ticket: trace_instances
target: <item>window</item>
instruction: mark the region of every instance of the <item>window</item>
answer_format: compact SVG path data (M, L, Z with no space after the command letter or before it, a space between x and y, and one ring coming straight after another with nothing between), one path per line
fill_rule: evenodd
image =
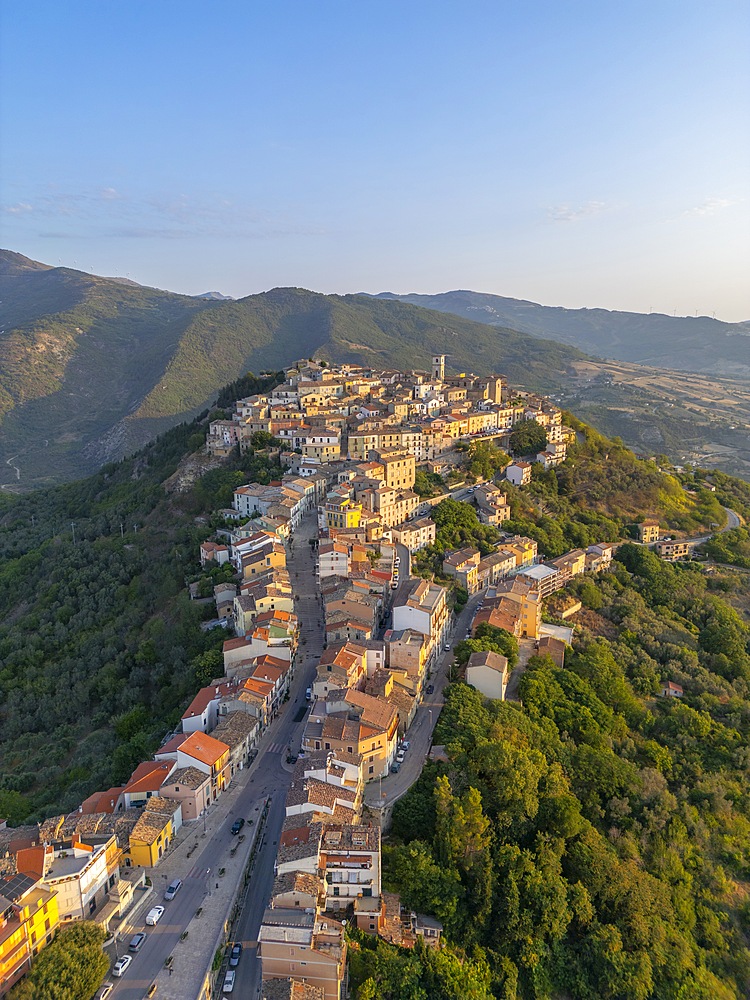
M369 774L373 774L374 772L374 766L372 765L370 765L368 771Z

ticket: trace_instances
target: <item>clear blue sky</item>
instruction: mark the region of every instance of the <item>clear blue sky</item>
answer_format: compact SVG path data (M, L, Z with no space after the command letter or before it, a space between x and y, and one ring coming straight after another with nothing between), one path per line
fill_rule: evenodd
M123 3L27 0L0 7L0 245L37 259L189 293L216 290L236 297L285 284L329 292L367 291L432 292L468 288L558 305L706 314L729 320L750 320L750 5L744 0L653 0L633 2L350 0L127 0Z

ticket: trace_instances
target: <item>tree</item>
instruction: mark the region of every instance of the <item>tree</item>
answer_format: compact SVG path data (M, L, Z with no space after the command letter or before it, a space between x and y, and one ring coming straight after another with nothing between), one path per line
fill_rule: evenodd
M101 947L107 935L102 928L91 922L85 921L62 928L52 943L40 952L27 978L27 983L20 984L10 995L10 1000L25 1000L29 996L33 996L34 1000L89 1000L101 985L109 967L109 961ZM32 989L31 995L28 991L30 985Z
M516 425L509 442L511 452L515 457L535 454L545 449L547 444L547 435L545 429L536 420L525 420Z

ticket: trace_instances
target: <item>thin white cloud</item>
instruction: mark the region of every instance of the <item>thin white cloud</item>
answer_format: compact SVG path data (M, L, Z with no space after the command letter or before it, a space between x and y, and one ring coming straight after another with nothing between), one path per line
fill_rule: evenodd
M575 222L587 217L599 214L607 209L607 203L593 200L574 207L567 204L553 206L548 209L548 218L554 222Z
M25 202L21 202L13 205L4 206L3 211L8 214L15 215L19 215L26 214L34 210L32 204Z
M724 209L737 204L737 201L732 199L711 197L706 199L702 204L691 208L682 213L685 216L712 216Z
M2 207L2 212L19 217L33 211L33 217L47 226L45 236L67 235L75 225L78 238L106 236L117 238L147 238L182 239L229 236L251 239L274 239L292 236L322 236L325 230L292 210L272 213L251 204L236 203L217 193L197 199L184 193L155 193L139 198L123 194L114 187L98 187L81 191L55 191L42 193L28 201Z

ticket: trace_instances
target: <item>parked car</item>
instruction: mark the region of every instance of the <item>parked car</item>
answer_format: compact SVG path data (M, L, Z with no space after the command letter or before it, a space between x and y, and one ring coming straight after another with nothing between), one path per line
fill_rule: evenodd
M400 745L401 747L404 751L408 751L409 750L411 745L410 740L404 739L406 740L402 740Z
M401 765L398 761L397 759L390 767L391 773L397 773L400 771Z
M403 762L405 758L405 751L403 750L399 750L396 757L396 762L399 764L403 763Z
M398 589L398 582L394 581L392 581L390 587L391 585L391 589L394 590Z
M158 984L155 980L149 987L146 994L146 998L152 998L156 993L158 988Z
M164 900L172 900L181 888L183 883L181 879L175 879L168 886L164 894Z
M432 684L428 684L425 690L426 694L431 695L434 691L434 685Z
M448 642L447 641L444 645L444 650L446 651L450 651L451 649L451 644Z
M236 973L231 969L226 972L222 989L222 992L227 993L231 993L234 989Z
M242 943L237 942L233 944L230 955L229 964L232 967L236 967L239 963L243 949Z
M231 833L236 835L240 833L245 824L244 818L238 818L233 824L231 828Z
M132 938L129 944L129 951L134 952L138 952L145 942L146 940L146 934L143 932L139 932Z
M306 699L307 701L311 701L313 696L312 687L307 687L306 692Z
M163 906L157 905L150 910L146 917L145 924L151 926L155 926L159 921L164 913L165 909Z
M116 962L111 974L115 977L121 977L125 972L133 960L131 955L125 955Z
M94 1000L106 1000L109 996L114 988L114 984L110 982L106 982L101 985L99 990L95 996Z
M394 565L396 566L400 566L401 560L399 556L396 556L394 561Z

